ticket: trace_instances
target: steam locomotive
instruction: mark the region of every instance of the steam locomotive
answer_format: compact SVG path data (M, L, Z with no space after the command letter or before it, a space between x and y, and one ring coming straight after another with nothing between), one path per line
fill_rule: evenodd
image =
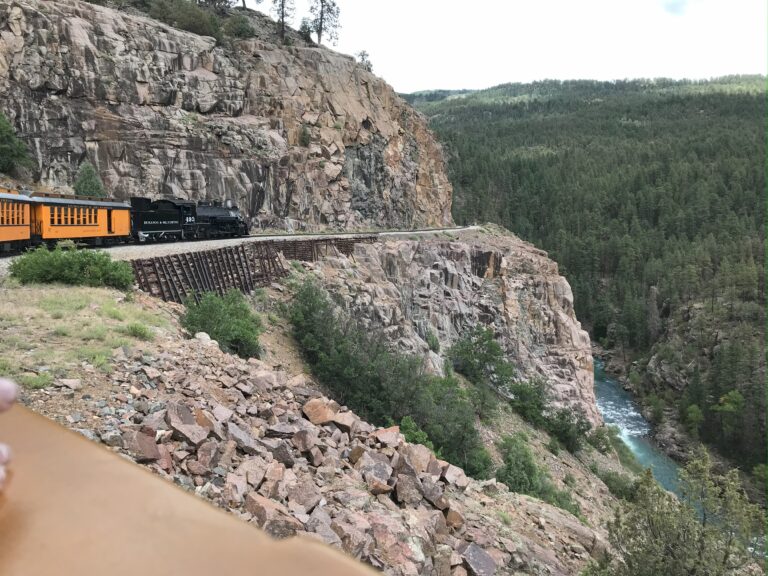
M228 202L204 202L196 203L178 199L152 199L140 197L131 198L130 203L89 198L46 194L22 194L16 190L0 187L0 253L19 250L45 242L49 244L65 239L92 245L103 245L121 242L173 241L206 238L221 238L248 235L250 226L237 207Z

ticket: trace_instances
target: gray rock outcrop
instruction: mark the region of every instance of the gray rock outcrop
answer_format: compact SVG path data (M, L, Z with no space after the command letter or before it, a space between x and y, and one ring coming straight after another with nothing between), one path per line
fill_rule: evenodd
M555 405L579 408L594 426L602 423L594 397L593 363L588 333L583 330L574 313L572 291L566 279L559 274L557 266L544 252L508 233L464 235L458 240L395 240L372 244L357 244L351 257L326 258L312 266L325 285L352 316L369 325L382 329L401 351L426 357L430 369L438 374L443 370L443 358L428 347L427 336L430 332L439 340L441 350L446 350L475 326L484 325L492 329L499 343L524 377L539 377L546 382Z
M87 157L95 164L110 193L117 198L170 195L193 200L233 200L257 225L288 228L329 226L338 228L442 226L450 223L451 188L444 171L442 154L423 117L398 97L390 86L355 63L353 58L322 48L297 44L292 47L274 45L267 34L218 46L214 39L184 32L150 19L75 0L0 0L0 111L6 114L34 157L34 177L45 187L67 191L81 162ZM266 19L250 12L255 26Z

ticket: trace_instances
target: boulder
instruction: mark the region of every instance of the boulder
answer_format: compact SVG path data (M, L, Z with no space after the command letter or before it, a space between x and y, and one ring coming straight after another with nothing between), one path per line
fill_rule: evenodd
M433 456L432 452L426 447L420 444L409 444L400 450L408 457L408 458L415 471L420 474L426 471Z
M197 424L195 417L191 410L185 405L179 402L172 402L167 405L166 421L177 437L187 441L196 446L202 443L208 436L209 430Z
M309 430L300 430L293 435L291 440L294 447L302 453L309 452L311 448L317 444L318 440L317 434L313 431Z
M300 479L287 490L288 501L292 503L297 504L303 508L306 513L310 513L321 500L322 496L320 492L312 479L308 477L305 477Z
M353 435L357 430L357 426L360 420L353 412L342 412L337 414L333 417L332 421L342 432L346 432Z
M422 500L423 494L423 489L420 481L416 477L400 474L397 476L396 491L397 500L402 504L409 505L416 505Z
M494 576L497 568L495 561L483 548L473 542L459 548L459 552L470 575L475 576Z
M253 515L253 522L263 529L275 538L286 538L294 535L298 532L303 530L303 526L301 522L291 516L287 508L280 504L272 500L266 498L254 492L250 492L246 497L245 502L245 509Z
M456 466L449 464L443 472L443 477L447 483L452 484L462 489L467 487L469 483L469 480L463 470Z
M399 426L391 426L393 427L379 429L375 430L371 435L378 442L385 446L396 446L400 443L401 439L400 429Z
M433 480L431 476L425 474L421 479L424 498L429 501L433 506L439 510L446 510L449 506L449 501L445 498L442 486Z
M315 425L322 425L333 421L334 417L338 411L338 405L326 398L314 398L303 404L302 411L309 421Z
M242 429L233 422L227 422L227 430L229 439L235 442L238 448L247 454L253 455L258 453L258 445L254 437L248 432Z
M161 456L154 438L154 436L135 430L131 430L122 435L123 444L130 455L138 462L149 462L158 460Z

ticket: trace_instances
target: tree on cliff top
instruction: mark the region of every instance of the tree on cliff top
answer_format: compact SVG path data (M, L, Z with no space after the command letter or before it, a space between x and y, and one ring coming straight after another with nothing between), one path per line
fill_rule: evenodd
M285 42L285 33L286 21L293 18L295 8L294 4L294 0L272 0L272 11L276 18L279 26L279 33L281 41Z
M18 168L31 165L31 161L28 155L26 147L23 142L17 138L11 125L4 115L0 112L0 173L10 174L15 172Z
M197 3L202 6L216 11L221 13L225 12L227 8L229 8L234 4L234 0L197 0Z
M93 164L86 160L80 167L77 174L76 180L73 187L77 196L100 197L105 197L106 195L103 184Z
M339 7L334 0L312 0L310 7L310 12L312 16L311 26L317 35L317 42L319 46L322 42L324 33L334 45L338 39L339 17Z

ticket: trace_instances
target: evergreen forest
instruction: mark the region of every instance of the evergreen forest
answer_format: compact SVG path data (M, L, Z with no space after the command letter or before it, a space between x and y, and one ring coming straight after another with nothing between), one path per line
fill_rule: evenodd
M508 84L477 92L435 91L404 96L426 114L445 148L454 194L453 214L457 223L496 222L551 253L573 288L577 315L597 340L634 363L629 380L652 408L655 419L674 418L695 438L701 438L748 471L765 462L764 221L766 113L765 78L736 76L707 81L644 80L608 82L586 81L545 81L528 84Z

